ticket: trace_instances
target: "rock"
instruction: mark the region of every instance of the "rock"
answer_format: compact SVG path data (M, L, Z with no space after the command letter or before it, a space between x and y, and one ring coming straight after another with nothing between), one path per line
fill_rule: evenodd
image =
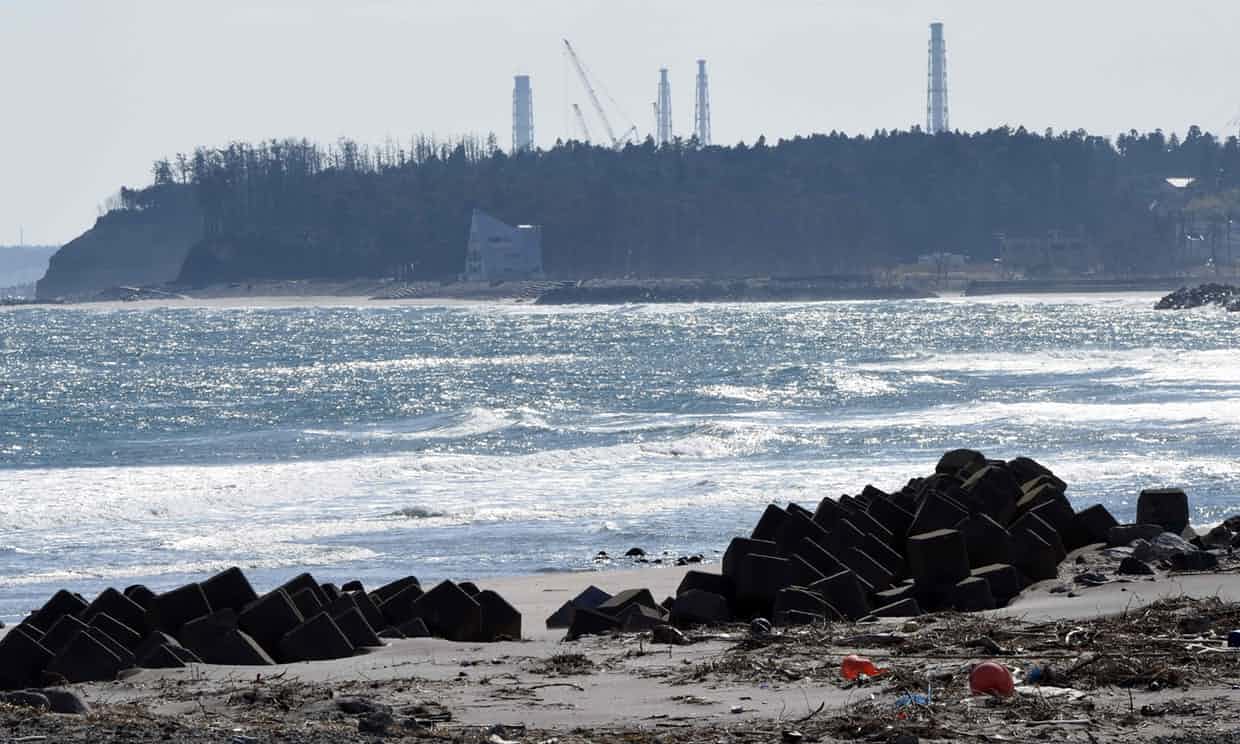
M1145 489L1140 494L1137 507L1137 523L1158 524L1166 531L1179 534L1189 525L1187 497L1183 489L1173 488L1164 488L1160 489Z
M148 625L153 629L161 630L175 636L179 634L182 627L186 622L211 613L212 609L200 585L196 583L192 583L156 596L147 612Z
M286 634L279 643L280 659L284 663L344 658L352 655L355 649L331 617L326 612L320 612Z
M109 588L101 592L82 614L82 619L89 624L94 617L100 614L105 614L141 635L151 630L147 622L147 608L113 588ZM151 594L151 600L153 603L155 595Z
M59 678L71 683L114 680L118 672L125 667L124 661L102 641L88 630L75 634L63 650L58 653L47 666L47 672L55 678Z
M84 715L90 713L90 708L76 692L61 688L50 687L39 690L42 695L48 699L52 713L72 715Z
M576 608L595 609L611 598L611 595L595 586L591 585L571 600L567 602L558 610L546 619L546 628L568 628L571 624L573 613ZM686 574L686 581L689 574L696 573L691 571Z
M1225 548L1230 547L1234 539L1235 535L1226 525L1220 524L1209 531L1202 539L1202 543L1208 547Z
M1122 575L1154 575L1155 571L1146 563L1131 556L1123 558L1120 562L1117 572Z
M1160 310L1173 309L1177 310L1197 308L1207 305L1217 305L1225 307L1230 310L1240 297L1240 289L1229 285L1214 283L1206 283L1194 288L1183 287L1161 298L1155 305L1155 309Z
M1020 574L1014 566L1007 564L991 564L975 569L972 573L973 577L984 579L987 583L991 594L995 601L996 606L1006 605L1009 601L1019 595L1021 588Z
M910 572L916 583L924 587L939 586L952 586L970 575L970 568L968 552L963 534L956 529L939 529L934 531L910 536L907 545Z
M1160 525L1148 524L1128 524L1126 525L1118 525L1109 529L1107 539L1108 545L1112 547L1130 546L1135 540L1151 540L1163 533L1163 529Z
M477 593L473 598L482 608L482 640L489 641L507 640L518 641L522 639L522 614L496 592L491 590L485 590Z
M202 589L211 607L216 610L229 609L239 612L247 605L259 598L240 568L234 566L220 572L201 583Z
M766 635L772 632L772 625L767 619L758 617L752 620L749 628L751 635L760 636Z
M257 642L270 656L278 656L281 639L289 632L300 625L304 619L284 589L276 589L261 597L243 610L238 616L238 627Z
M671 608L671 619L676 625L714 624L728 622L731 618L727 599L722 595L701 589L689 589L684 591L679 591Z
M1198 549L1177 535L1164 531L1149 541L1138 541L1133 544L1133 558L1148 563L1160 560L1167 560L1176 554L1197 552Z
M16 689L26 687L34 683L53 658L52 652L23 632L16 629L0 638L0 689Z
M384 710L377 710L361 716L358 720L358 729L360 733L384 735L395 725L395 719L391 712Z
M664 624L656 626L652 632L652 643L674 645L686 645L692 642L681 632L672 626Z
M625 553L625 557L633 558L646 556L646 552L642 548L636 547L632 547Z
M1195 550L1191 552L1178 553L1171 556L1169 560L1172 571L1208 571L1216 569L1219 563L1216 555L1205 551Z
M619 622L611 615L592 609L582 607L575 610L565 640L572 641L586 635L598 635L611 633L620 629Z
M348 640L355 648L372 647L383 647L383 643L357 607L353 606L342 611L332 616L333 620Z
M453 641L473 641L481 638L483 624L481 604L451 581L446 579L414 601L412 617L421 618L434 635Z
M952 602L955 609L961 612L972 612L992 609L997 605L987 582L983 577L972 576L957 583L952 596Z
M50 710L50 703L47 697L40 692L31 690L21 690L4 693L0 693L0 703L21 707L26 707L41 710Z
M868 591L862 581L851 570L844 570L816 582L808 588L822 597L839 614L851 620L859 619L870 613L870 604L867 597Z

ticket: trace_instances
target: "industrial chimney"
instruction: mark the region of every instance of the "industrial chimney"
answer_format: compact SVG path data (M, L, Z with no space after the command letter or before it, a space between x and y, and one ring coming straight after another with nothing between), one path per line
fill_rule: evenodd
M672 114L670 85L667 68L660 68L659 75L658 95L656 104L657 120L656 140L659 145L669 145L673 138Z
M696 85L695 120L694 133L700 146L705 147L711 145L711 125L709 87L705 59L697 60L698 69Z
M927 132L934 134L949 131L946 61L946 53L942 22L930 23L930 29L927 110Z
M516 75L514 79L513 106L512 151L516 152L534 149L534 126L531 83L529 75Z

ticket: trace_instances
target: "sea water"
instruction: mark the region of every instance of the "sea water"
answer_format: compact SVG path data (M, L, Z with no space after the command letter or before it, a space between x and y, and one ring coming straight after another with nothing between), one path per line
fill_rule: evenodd
M868 482L888 490L929 472L944 449L969 445L993 457L1035 456L1068 481L1075 507L1103 503L1123 521L1134 517L1136 496L1143 487L1178 485L1189 490L1194 524L1214 524L1240 507L1240 315L1215 310L1155 312L1151 294L821 303L544 307L496 304L443 306L137 307L22 308L0 311L0 618L14 619L62 586L89 594L109 585L172 586L236 564L262 588L309 569L323 580L377 582L412 573L426 580L596 568L595 554L643 547L651 558L699 553L714 560L731 537L748 531L767 502L815 504L823 497L859 492Z

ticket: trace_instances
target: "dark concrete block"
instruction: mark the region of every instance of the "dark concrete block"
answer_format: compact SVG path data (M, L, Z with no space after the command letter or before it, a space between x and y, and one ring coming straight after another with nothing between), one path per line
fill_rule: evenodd
M89 634L105 646L120 659L122 669L134 667L136 661L132 652L121 643L102 631L95 627L90 627L84 632Z
M126 587L123 592L124 596L137 604L145 610L149 609L155 598L156 594L144 585L137 584Z
M785 508L785 510L789 515L794 514L799 514L812 521L814 513L798 504L791 501Z
M234 666L269 666L275 663L272 657L259 645L257 641L236 627L225 630L214 638L210 646L200 652L191 648L205 663ZM175 647L168 649L176 654Z
M948 451L940 459L935 469L936 473L953 475L963 471L971 473L985 466L986 458L981 452L975 450L962 448Z
M160 644L147 649L142 655L136 657L136 666L147 669L166 669L183 668L186 664L168 645Z
M1171 555L1169 559L1170 568L1174 571L1212 571L1218 568L1219 562L1217 556L1212 553L1202 550L1196 550L1189 552L1182 552Z
M867 512L863 512L848 518L850 522L867 535L878 539L888 546L894 546L900 543L893 532ZM864 544L854 547L864 547Z
M980 513L972 516L958 524L956 528L964 536L970 567L974 568L995 563L1011 563L1011 536L1009 532L988 515Z
M889 589L879 591L874 593L874 604L882 606L898 602L905 599L916 599L915 586L911 583L905 583L896 585Z
M731 618L731 613L726 596L701 589L689 589L677 594L671 609L671 619L676 625L712 624L728 622Z
M1015 567L1008 564L997 563L979 567L972 571L972 577L980 578L986 581L996 606L1003 606L1020 594L1022 586L1020 575Z
M644 588L623 590L601 604L596 608L600 611L617 616L632 604L640 604L647 607L655 608L659 606L650 591Z
M1139 539L1151 541L1163 533L1162 525L1144 524L1124 524L1115 526L1108 531L1108 545L1112 547L1126 546Z
M413 617L421 617L434 635L453 641L473 641L481 638L483 622L481 605L452 581L444 580L417 599L413 605Z
M382 586L372 592L372 599L380 606L389 599L410 586L416 585L420 587L420 583L416 576L409 575L396 580Z
M114 680L118 672L125 667L124 662L102 641L90 632L86 631L75 634L66 647L47 664L47 673L56 679L62 679L70 683L77 683Z
M838 619L839 615L820 594L801 587L788 587L777 592L772 611L772 619L775 625L802 624L806 617L819 622Z
M801 558L825 577L844 569L845 567L838 558L809 538L803 538L797 545L793 553Z
M1014 564L1022 574L1032 581L1039 581L1057 578L1059 559L1057 551L1034 530L1022 529L1013 533L1013 554Z
M413 609L414 605L425 593L417 582L406 585L399 591L389 596L379 607L384 617L390 625L399 626L416 616Z
M953 596L953 607L960 612L972 612L993 609L996 605L995 599L990 590L989 585L985 578L973 576L957 583Z
M824 497L820 502L815 511L813 521L828 531L834 528L841 518L842 520L846 515L837 502L829 497Z
M1069 532L1065 537L1066 546L1070 550L1074 550L1085 545L1108 542L1110 529L1118 525L1117 521L1103 505L1095 504L1075 514Z
M180 645L168 645L169 651L175 655L185 664L197 663L198 664L204 663L196 654Z
M349 591L344 595L351 598L362 614L370 625L377 630L387 626L389 624L384 617L382 613L366 593L359 591Z
M522 639L522 615L499 594L492 590L483 590L474 595L473 599L482 607L482 640L493 641L507 639L516 641Z
M239 612L247 605L259 597L240 568L234 566L214 575L201 584L204 593L211 607L216 610L229 609Z
M332 618L326 612L320 612L286 634L279 643L280 661L285 663L345 658L353 655L355 648Z
M47 631L43 638L39 639L40 643L53 653L58 653L67 646L74 635L87 629L90 625L71 615L64 615L59 618Z
M788 580L788 586L807 586L827 576L817 569L802 557L798 555L787 556L789 573Z
M788 555L794 552L801 539L808 538L820 543L824 541L828 532L810 518L798 512L794 512L787 515L777 530L774 541L779 555Z
M837 557L850 548L862 547L865 543L866 533L847 517L839 521L836 525L819 544L826 550Z
M147 612L147 624L152 629L161 630L175 636L179 634L180 629L186 622L211 613L212 609L200 585L195 582L156 596Z
M89 625L100 630L132 652L142 640L142 636L135 630L104 613L98 613L91 620Z
M238 616L238 627L255 640L270 655L278 655L280 639L289 632L300 625L305 620L284 589L276 589L263 596L245 608Z
M1023 485L1041 477L1046 482L1057 484L1060 491L1066 491L1067 487L1063 481L1055 476L1051 470L1031 458L1025 457L1017 457L1007 462L1007 467L1019 483Z
M765 509L758 522L751 534L751 539L758 540L774 540L781 526L788 516L787 511L774 504L769 504Z
M845 565L849 569L866 582L875 591L880 591L891 587L893 580L893 575L867 553L859 548L853 548L841 554L840 559Z
M909 536L923 534L944 529L951 529L963 519L969 516L968 511L956 501L945 495L937 492L931 492L924 497L915 515L914 520L909 529Z
M582 607L576 609L573 613L572 620L565 639L571 641L587 635L600 635L612 633L620 629L619 622L612 616L595 610Z
M1058 531L1035 512L1027 512L1012 523L1009 531L1014 535L1022 530L1031 531L1038 535L1053 548L1056 555L1056 561L1060 562L1067 556L1067 550Z
M112 588L108 588L101 592L82 614L82 619L89 623L98 614L106 614L140 634L144 634L150 630L147 621L147 608L125 595Z
M89 605L78 595L63 589L58 591L37 611L27 618L27 622L39 629L45 631L49 628L61 617L67 615L80 616Z
M13 630L0 639L0 689L9 690L22 688L35 684L43 671L53 659L53 652L23 632Z
M374 629L355 605L332 616L333 620L341 631L355 648L372 647L380 647L384 645L377 635Z
M1140 494L1137 507L1137 523L1158 524L1165 530L1180 535L1189 524L1189 517L1187 497L1184 491L1178 488L1162 488L1158 489L1145 489Z
M703 571L691 570L686 572L675 593L677 596L691 590L699 590L709 592L727 598L732 597L735 592L735 585L731 578L723 575Z
M1018 501L1022 496L1020 485L1012 474L1007 468L989 465L975 472L965 483L962 488L976 506L977 510L989 516L1001 525L1006 524L1015 516Z
M312 616L323 610L325 605L320 600L320 593L308 588L304 588L291 595L291 599L302 615L307 618Z
M854 621L870 613L870 604L867 597L868 589L854 572L845 570L816 582L808 588L822 596L824 600L843 616Z
M546 628L568 628L571 624L573 612L576 608L595 609L606 601L611 598L610 594L592 585L560 607L561 608L546 619Z
M629 605L622 611L616 617L623 632L631 633L652 630L655 626L667 623L667 617L661 608L656 609L640 604L635 603Z
M895 538L895 547L902 546L914 519L914 514L897 505L888 498L876 498L870 502L867 508L867 514L884 526Z
M922 610L915 599L911 597L906 597L883 605L875 609L870 613L872 617L883 618L892 618L915 617L923 614Z
M867 535L863 544L860 549L877 562L890 574L893 580L901 578L907 574L906 562L903 555L884 541L872 535Z
M180 642L175 638L163 632L155 631L146 635L132 651L141 666L141 659L161 646L166 646L177 647L181 646Z
M225 609L187 622L177 636L183 646L189 649L208 663L228 663L214 659L210 649L224 636L239 627L239 617L233 609Z
M326 599L324 606L328 606L342 595L341 589L332 582L320 584L320 589L322 594Z
M781 557L753 554L745 556L739 576L736 580L738 606L745 613L767 614L779 590L790 585L795 581L789 559Z
M955 529L940 529L931 532L912 535L908 538L907 549L910 572L916 583L928 590L932 587L951 586L970 575L969 557L964 535Z
M321 586L310 573L302 573L285 583L279 587L287 592L290 598L294 598L299 591L306 590L310 590L315 596L320 607L324 606L329 603L326 597L322 592Z
M461 589L472 596L475 596L481 592L481 590L475 583L467 581L457 583Z
M756 540L738 537L731 540L725 552L721 562L721 573L732 579L734 583L738 580L745 557L751 554L774 555L778 553L776 545L773 540Z
M431 637L431 633L429 629L421 618L413 618L397 628L391 628L389 629L400 635L390 636L380 633L380 637L413 638L420 638Z

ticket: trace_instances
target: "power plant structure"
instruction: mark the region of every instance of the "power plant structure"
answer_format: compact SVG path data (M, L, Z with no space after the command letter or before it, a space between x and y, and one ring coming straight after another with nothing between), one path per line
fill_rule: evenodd
M931 135L949 131L946 53L942 22L930 23L927 106L927 130Z
M659 73L658 98L655 105L656 119L656 143L660 145L666 145L671 143L673 138L671 95L670 85L667 68L660 68Z
M513 119L512 134L512 152L528 151L534 149L534 122L530 76L526 75L515 75L514 82L512 112Z
M698 71L696 81L696 89L694 127L694 134L700 147L706 147L711 145L711 124L709 86L705 59L697 59Z

